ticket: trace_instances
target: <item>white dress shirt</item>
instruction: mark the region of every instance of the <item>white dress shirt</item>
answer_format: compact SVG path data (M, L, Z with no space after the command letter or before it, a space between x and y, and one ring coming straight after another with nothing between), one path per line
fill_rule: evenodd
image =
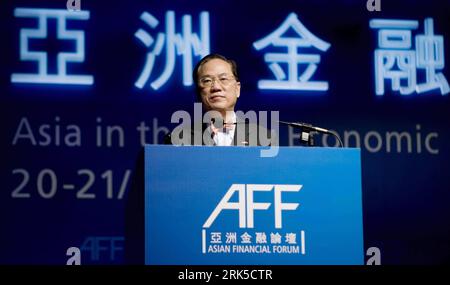
M236 125L234 124L227 128L223 128L217 129L212 125L210 125L210 129L212 134L213 134L213 140L215 145L220 146L231 146L233 142L235 130ZM227 122L231 123L235 123L236 121L236 115L234 111L231 113L231 117L227 118Z

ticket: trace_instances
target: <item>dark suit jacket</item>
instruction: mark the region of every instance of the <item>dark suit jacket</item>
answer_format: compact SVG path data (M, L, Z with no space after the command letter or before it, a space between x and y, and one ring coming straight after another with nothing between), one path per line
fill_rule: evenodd
M267 128L253 124L242 122L235 125L234 136L232 144L234 146L261 146L278 145L276 138ZM214 143L208 124L203 123L200 128L195 128L194 126L190 126L174 130L165 137L164 142L165 144L180 145L214 145Z

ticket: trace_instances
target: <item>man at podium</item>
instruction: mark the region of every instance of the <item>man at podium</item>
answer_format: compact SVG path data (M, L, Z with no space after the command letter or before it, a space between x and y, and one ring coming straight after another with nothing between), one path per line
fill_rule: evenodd
M193 71L193 81L196 87L197 101L202 103L202 108L205 115L202 122L194 122L198 126L187 125L176 127L165 139L165 144L182 145L205 145L228 146L262 146L275 145L274 140L275 136L264 127L253 122L247 122L235 113L235 106L240 95L241 85L236 62L219 54L209 54L200 60Z
M278 147L278 137L263 126L254 122L248 122L235 111L235 106L240 95L241 85L236 62L218 54L210 54L200 60L193 71L193 80L196 88L197 100L202 104L203 122L194 122L194 127L190 124L178 126L164 138L164 144L181 145L239 146L270 146L270 150L266 150L270 157L278 152L271 150ZM125 259L127 264L144 264L144 258L144 167L144 155L143 150L138 156L126 207L125 246Z

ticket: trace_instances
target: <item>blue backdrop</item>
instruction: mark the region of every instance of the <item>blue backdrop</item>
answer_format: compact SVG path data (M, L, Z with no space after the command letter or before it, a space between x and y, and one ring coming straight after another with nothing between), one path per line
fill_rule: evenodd
M135 172L135 163L142 145L161 143L165 133L177 125L170 122L172 113L178 110L194 111L195 91L189 79L192 66L205 54L212 52L223 54L238 61L242 87L237 109L247 111L279 111L280 120L306 122L337 131L347 147L361 147L365 248L380 248L382 264L441 264L450 262L450 217L449 142L449 99L450 1L381 1L381 11L368 12L365 0L319 1L165 1L81 1L81 11L68 11L65 0L48 1L2 1L0 5L0 28L3 39L0 46L1 182L0 203L1 231L0 264L66 264L68 247L79 247L83 264L125 263L125 207ZM299 145L298 131L280 126L281 145ZM316 136L317 145L333 146L337 142L333 138Z

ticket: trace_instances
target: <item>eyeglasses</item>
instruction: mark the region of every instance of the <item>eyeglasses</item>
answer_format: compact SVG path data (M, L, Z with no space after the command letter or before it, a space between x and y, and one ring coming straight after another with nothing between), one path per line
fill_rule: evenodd
M209 88L214 85L214 82L218 82L224 87L226 87L232 84L235 79L234 77L230 76L222 76L218 77L205 77L200 79L199 82L199 86L202 88Z

